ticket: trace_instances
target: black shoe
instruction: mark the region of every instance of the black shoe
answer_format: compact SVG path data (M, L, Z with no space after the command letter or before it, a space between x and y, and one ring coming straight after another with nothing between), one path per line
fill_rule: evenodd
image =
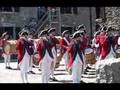
M81 80L80 83L85 83L85 82Z
M87 69L93 69L89 66L87 66Z
M59 81L54 77L51 78L50 76L50 80L55 81Z
M87 75L89 73L85 72L83 73Z
M27 73L34 74L36 73L32 71L30 71Z
M34 64L32 67L35 68Z
M89 72L88 68L87 70L86 68L84 72Z
M9 66L7 67L5 68L7 69L13 69Z
M40 67L38 70L39 71L41 71Z

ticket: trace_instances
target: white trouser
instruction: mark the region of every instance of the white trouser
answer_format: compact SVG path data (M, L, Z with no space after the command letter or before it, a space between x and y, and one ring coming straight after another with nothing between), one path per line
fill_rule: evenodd
M4 57L5 68L6 67L8 66L6 65L10 66L10 55L4 53L3 57Z
M53 47L52 50L53 56L54 58L52 63L51 64L51 78L55 77L54 76L54 73L55 65L57 57L57 53L55 49L55 47Z
M51 72L51 68L49 67L51 67L51 63L53 59L49 56L47 49L44 57L42 60L41 67L42 79L42 83L48 83Z
M83 66L81 61L79 60L81 60L79 56L78 57L78 53L74 62L73 61L72 70L72 77L73 83L80 83L82 74Z
M29 71L32 71L32 67L33 61L32 63L33 59L32 61L33 55L30 56L29 65Z
M66 68L69 62L69 56L67 51L66 51L63 56L62 58L65 62Z
M27 72L29 68L29 64L30 56L27 52L28 51L26 51L24 56L22 60L19 65L21 73L21 76L23 83L27 83L28 81Z

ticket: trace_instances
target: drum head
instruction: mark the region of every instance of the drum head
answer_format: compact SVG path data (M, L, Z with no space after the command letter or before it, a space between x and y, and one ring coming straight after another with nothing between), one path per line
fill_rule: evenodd
M89 54L93 52L93 49L89 48L88 48L86 49L85 50L85 54Z

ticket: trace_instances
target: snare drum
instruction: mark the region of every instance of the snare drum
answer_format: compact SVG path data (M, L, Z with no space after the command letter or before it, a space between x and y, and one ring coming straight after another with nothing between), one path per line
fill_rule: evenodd
M120 49L117 49L116 52L116 58L120 58Z
M95 64L96 60L95 61L95 56L92 48L87 48L86 50L85 48L85 53L86 63L89 64Z

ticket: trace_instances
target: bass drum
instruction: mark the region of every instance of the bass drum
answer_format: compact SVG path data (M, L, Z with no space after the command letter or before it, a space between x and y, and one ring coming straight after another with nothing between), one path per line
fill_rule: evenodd
M5 45L4 45L3 49L5 53L6 54L10 54L11 46L12 45L8 42L7 41Z
M3 48L4 52L7 54L16 54L17 50L16 52L16 40L10 40L6 42Z

